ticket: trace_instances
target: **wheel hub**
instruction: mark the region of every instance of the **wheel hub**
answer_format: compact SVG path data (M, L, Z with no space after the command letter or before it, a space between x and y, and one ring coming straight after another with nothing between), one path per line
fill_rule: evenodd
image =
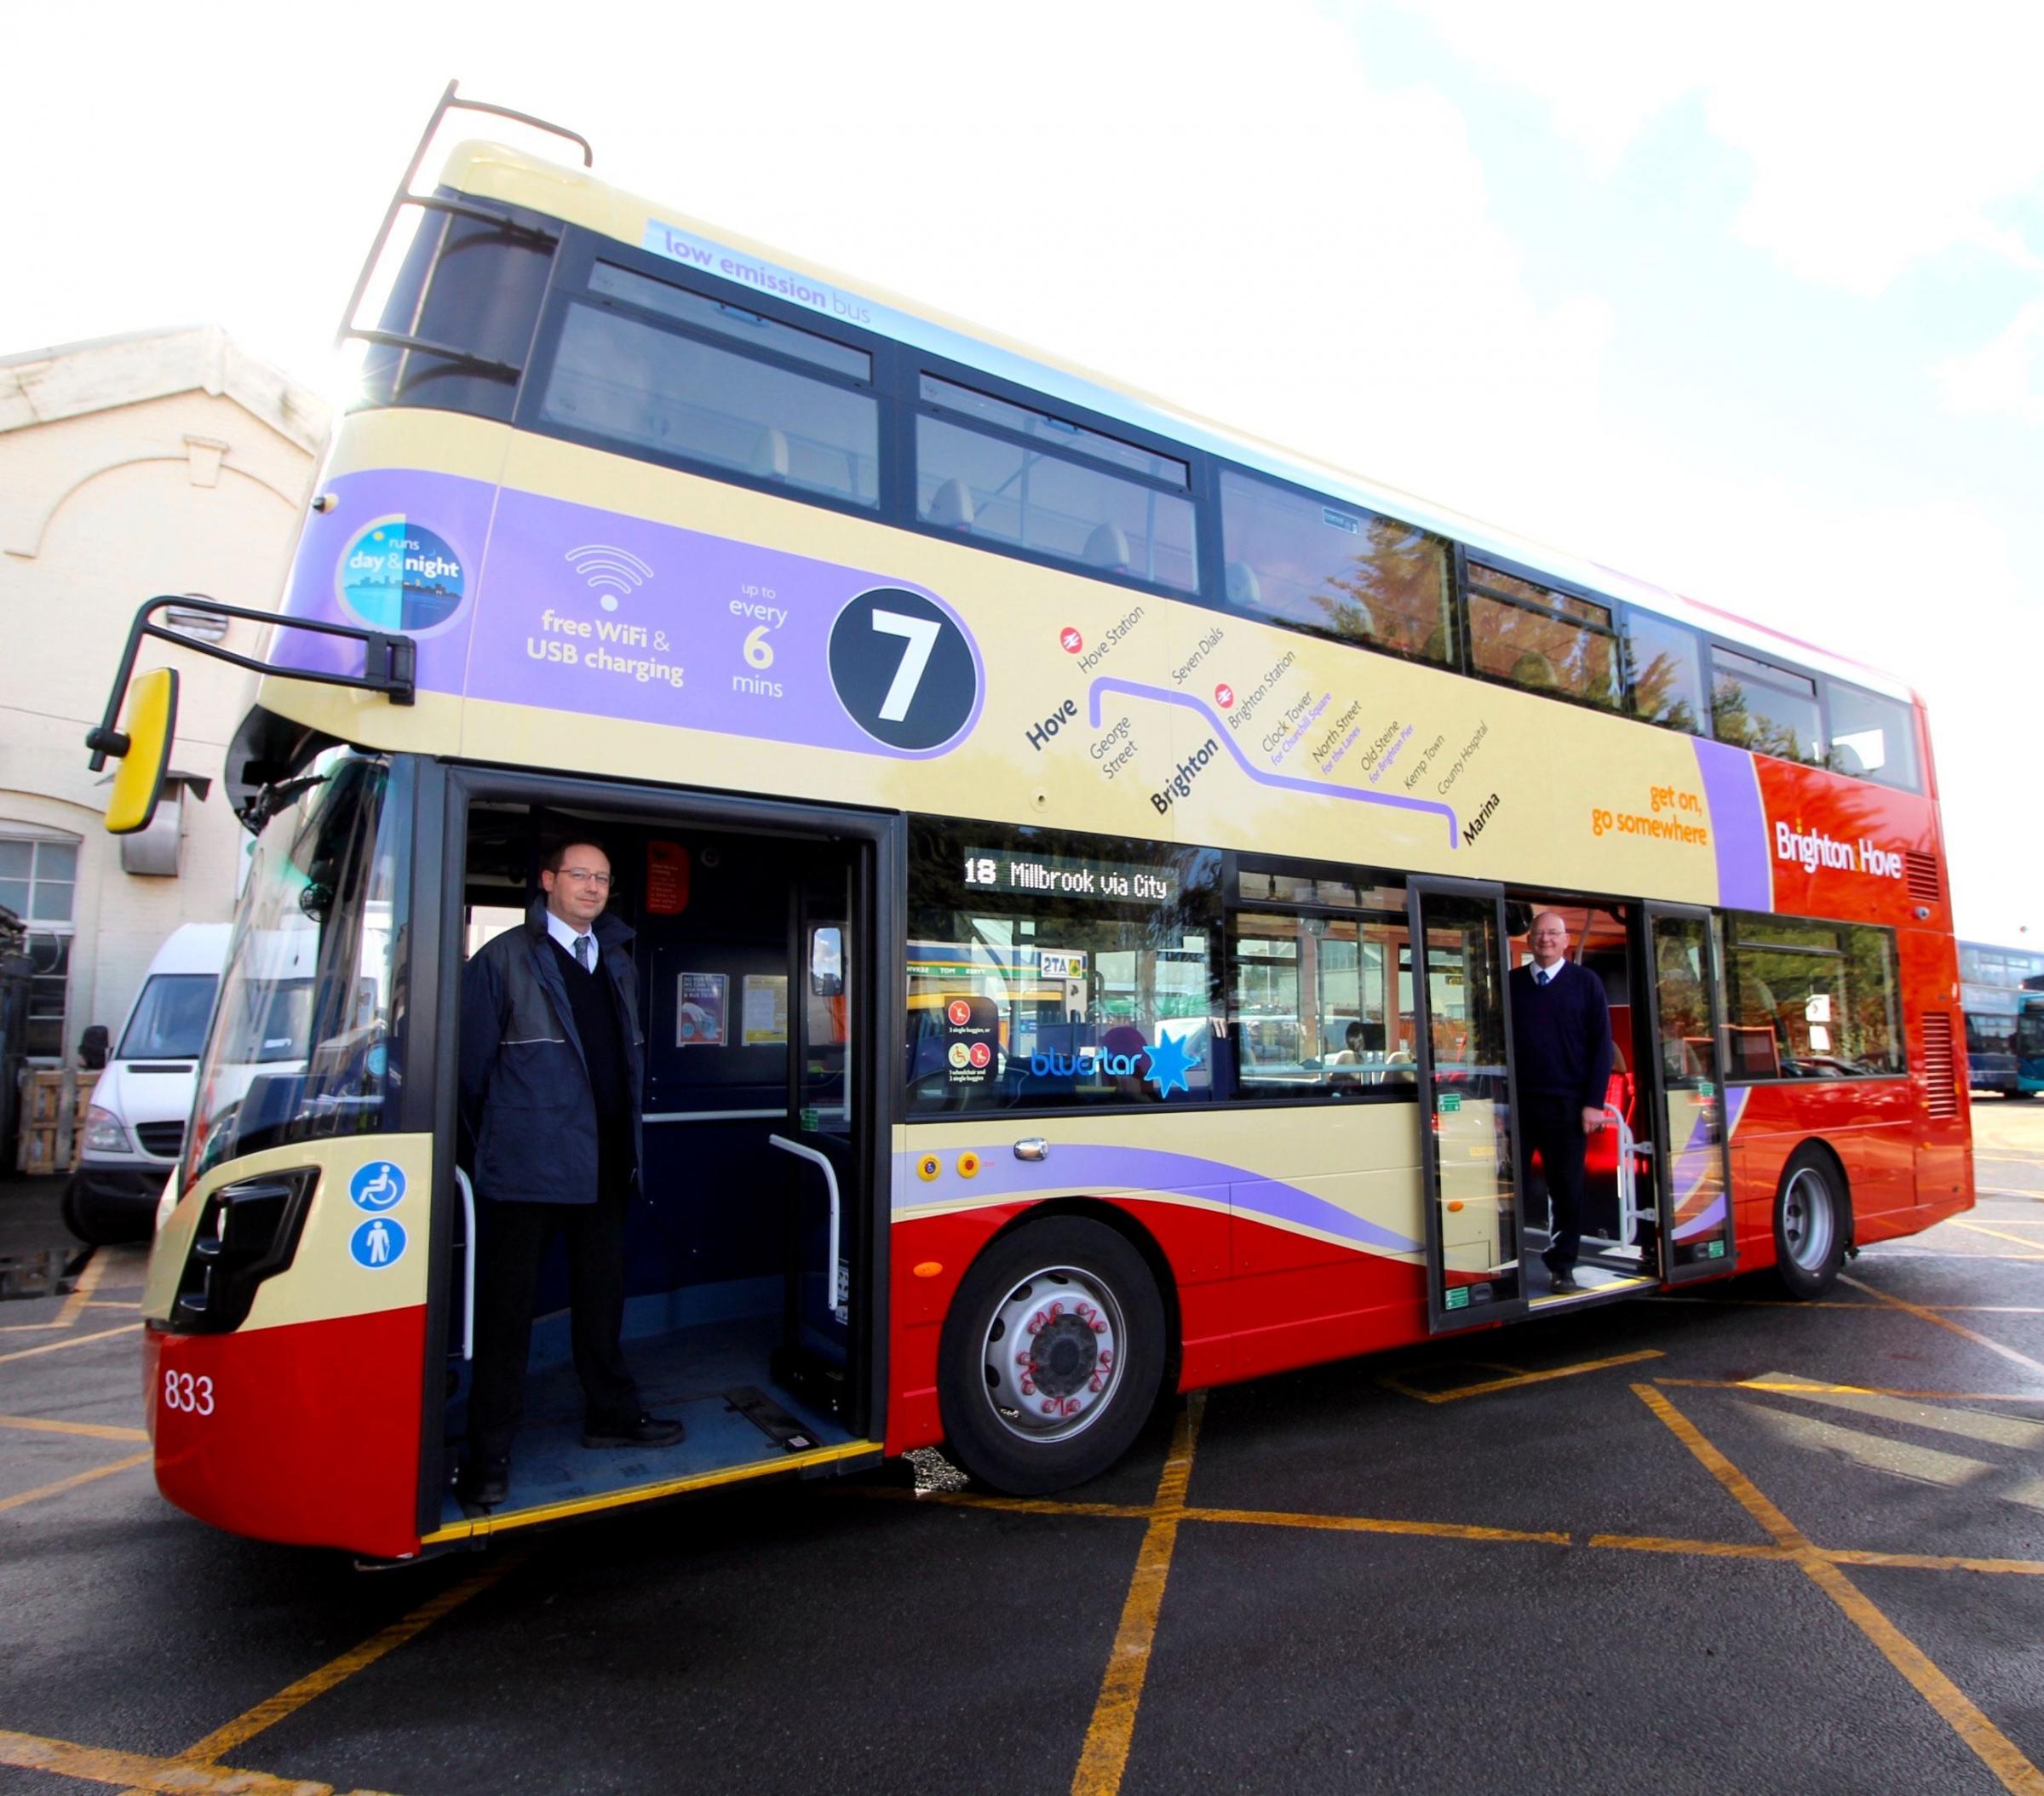
M997 1419L1013 1434L1039 1443L1069 1437L1088 1426L1111 1400L1118 1386L1123 1328L1121 1308L1111 1290L1094 1276L1071 1268L1050 1268L1024 1280L996 1307L988 1326L982 1357L988 1392Z

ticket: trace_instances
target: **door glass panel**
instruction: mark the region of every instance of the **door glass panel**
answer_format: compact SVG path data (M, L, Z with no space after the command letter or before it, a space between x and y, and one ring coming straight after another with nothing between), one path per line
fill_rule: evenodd
M1719 1074L1709 926L1704 918L1657 915L1652 917L1661 1092L1662 1160L1669 1183L1674 1267L1725 1260L1731 1255L1730 1209L1726 1196L1724 1110L1725 1095Z
M849 983L845 928L841 923L812 923L807 931L802 986L798 1126L807 1130L844 1133L849 1132L848 1082L850 1076Z
M1420 902L1425 936L1426 1007L1431 1050L1427 1097L1433 1149L1433 1189L1429 1196L1438 1208L1440 1247L1436 1309L1455 1321L1522 1299L1508 1086L1501 944L1496 900L1425 893Z

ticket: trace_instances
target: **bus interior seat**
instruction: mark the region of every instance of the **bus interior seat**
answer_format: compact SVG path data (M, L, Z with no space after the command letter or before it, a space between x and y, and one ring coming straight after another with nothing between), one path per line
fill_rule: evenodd
M1521 654L1513 663L1509 676L1513 682L1530 688L1543 690L1553 689L1557 683L1554 670L1551 663L1545 655L1537 651L1530 651Z
M1111 522L1104 522L1096 525L1089 535L1085 548L1083 559L1089 566L1124 573L1130 571L1131 561L1129 547L1126 535L1120 526Z
M1229 561L1226 566L1226 598L1232 605L1260 606L1262 600L1260 578L1254 566L1243 561Z
M1864 778L1868 777L1869 770L1863 757L1856 748L1842 741L1833 744L1829 753L1829 762L1831 771L1854 778Z
M944 480L936 489L924 514L925 521L939 528L969 532L973 526L974 506L970 492L962 479L954 477Z
M785 433L778 427L768 427L760 436L753 451L749 471L758 478L786 480L789 472L789 449Z

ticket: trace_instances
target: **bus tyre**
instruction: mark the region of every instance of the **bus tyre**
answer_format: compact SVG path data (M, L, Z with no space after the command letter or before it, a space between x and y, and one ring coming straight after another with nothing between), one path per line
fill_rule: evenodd
M1851 1231L1850 1196L1842 1172L1830 1155L1811 1144L1797 1149L1784 1168L1775 1205L1774 1225L1777 1275L1791 1296L1801 1300L1816 1298L1829 1288L1841 1270Z
M968 1474L996 1489L1016 1495L1037 1495L1081 1483L1102 1473L1131 1446L1156 1401L1166 1358L1165 1313L1154 1279L1140 1252L1112 1228L1088 1219L1059 1215L1030 1224L990 1246L967 1272L946 1317L940 1351L939 1401L950 1453Z

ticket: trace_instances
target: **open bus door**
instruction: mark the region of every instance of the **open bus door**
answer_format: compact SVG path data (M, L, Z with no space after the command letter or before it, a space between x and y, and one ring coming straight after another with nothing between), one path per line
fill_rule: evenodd
M1522 1269L1506 958L1508 938L1501 887L1484 882L1415 877L1409 883L1411 984L1419 1088L1418 1110L1430 1328L1437 1334L1516 1319L1527 1313L1528 1296Z
M623 1356L646 1409L686 1424L679 1442L626 1451L592 1450L583 1436L564 1256L551 1249L538 1276L520 1427L511 1446L506 1497L484 1505L446 1481L466 1437L465 1348L472 1278L463 1248L446 1252L439 1293L452 1370L447 1403L430 1405L420 1539L428 1546L781 1472L831 1474L879 1458L883 1416L887 1103L878 1032L901 1027L884 998L881 945L899 929L880 870L899 859L899 818L497 770L451 769L442 859L460 892L445 913L439 1076L446 1139L455 1141L456 1002L462 951L522 916L549 845L593 841L611 863L610 913L628 927L643 1042L640 1154L624 1225ZM491 1194L449 1165L445 1200L458 1219L450 1235L491 1252Z
M1662 1277L1673 1282L1730 1271L1737 1257L1730 1194L1729 1128L1720 1044L1725 1041L1716 936L1709 911L1692 907L1650 904L1643 907L1651 1037L1654 1044L1650 1122L1662 1252Z

